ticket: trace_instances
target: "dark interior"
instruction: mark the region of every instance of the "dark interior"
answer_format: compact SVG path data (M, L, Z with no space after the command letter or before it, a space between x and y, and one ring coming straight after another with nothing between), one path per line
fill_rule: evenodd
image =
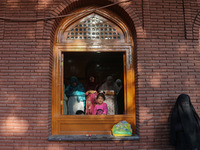
M122 83L124 83L123 78L124 80L123 55L125 53L119 52L65 52L64 55L64 81L65 85L68 85L70 80L71 76L76 76L83 85L85 84L91 74L92 75L94 76L97 83L100 84L104 82L108 75L109 76L113 76L114 80L119 79L121 79Z

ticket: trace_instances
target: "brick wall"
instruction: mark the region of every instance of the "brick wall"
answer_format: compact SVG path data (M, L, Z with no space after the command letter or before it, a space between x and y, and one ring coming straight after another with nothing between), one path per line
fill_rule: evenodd
M144 0L133 0L128 3L122 3L109 9L117 14L124 19L127 24L135 36L136 45L135 49L136 53L136 98L137 128L140 139L139 141L91 142L49 142L47 139L51 132L51 100L52 62L53 40L55 31L61 19L53 20L25 22L27 21L12 21L4 19L0 19L0 120L0 149L4 150L8 149L29 150L77 150L82 149L91 150L102 150L106 149L111 150L131 149L135 150L154 149L174 149L169 144L169 115L178 95L182 93L188 93L196 110L200 115L199 99L200 83L200 67L199 36L200 15L198 12L200 2L196 0L154 0L150 1ZM80 7L92 5L94 1L86 0L82 1L68 0L0 0L0 17L23 18L39 18L55 16L62 14L66 14ZM117 1L102 0L94 3L100 6L112 3Z

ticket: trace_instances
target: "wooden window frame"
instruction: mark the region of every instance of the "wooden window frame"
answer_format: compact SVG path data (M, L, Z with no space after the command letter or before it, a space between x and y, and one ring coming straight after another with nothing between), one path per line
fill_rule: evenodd
M110 45L105 44L102 43L98 45L89 45L69 43L59 43L59 39L61 39L63 29L62 28L63 26L67 26L66 24L72 21L72 18L68 18L63 21L58 29L56 33L54 44L53 57L53 64L52 87L52 135L73 135L96 134L111 134L111 130L114 124L118 123L120 121L125 120L131 124L134 134L136 130L135 98L135 81L134 62L134 58L133 43L130 36L128 28L122 23L124 22L116 18L105 10L99 10L97 13L111 20L117 24L122 28L126 38L126 43L114 43ZM65 52L124 52L124 93L125 115L108 115L104 116L90 115L62 115L63 91L63 59L62 54ZM77 18L83 17L89 14L85 14L80 14ZM85 10L79 10L79 12ZM76 17L73 17L74 21Z

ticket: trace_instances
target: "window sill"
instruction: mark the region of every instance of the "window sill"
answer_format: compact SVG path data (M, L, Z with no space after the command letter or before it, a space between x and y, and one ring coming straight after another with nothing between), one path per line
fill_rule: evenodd
M90 135L92 136L88 135L52 135L48 137L48 140L51 141L129 141L138 140L141 138L137 135L122 137L115 137L111 135Z

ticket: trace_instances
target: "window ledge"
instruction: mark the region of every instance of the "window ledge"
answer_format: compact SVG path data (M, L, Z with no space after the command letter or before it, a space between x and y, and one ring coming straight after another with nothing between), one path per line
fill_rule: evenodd
M129 141L138 140L141 138L137 135L122 137L115 137L111 135L52 135L48 137L48 140L51 141Z

